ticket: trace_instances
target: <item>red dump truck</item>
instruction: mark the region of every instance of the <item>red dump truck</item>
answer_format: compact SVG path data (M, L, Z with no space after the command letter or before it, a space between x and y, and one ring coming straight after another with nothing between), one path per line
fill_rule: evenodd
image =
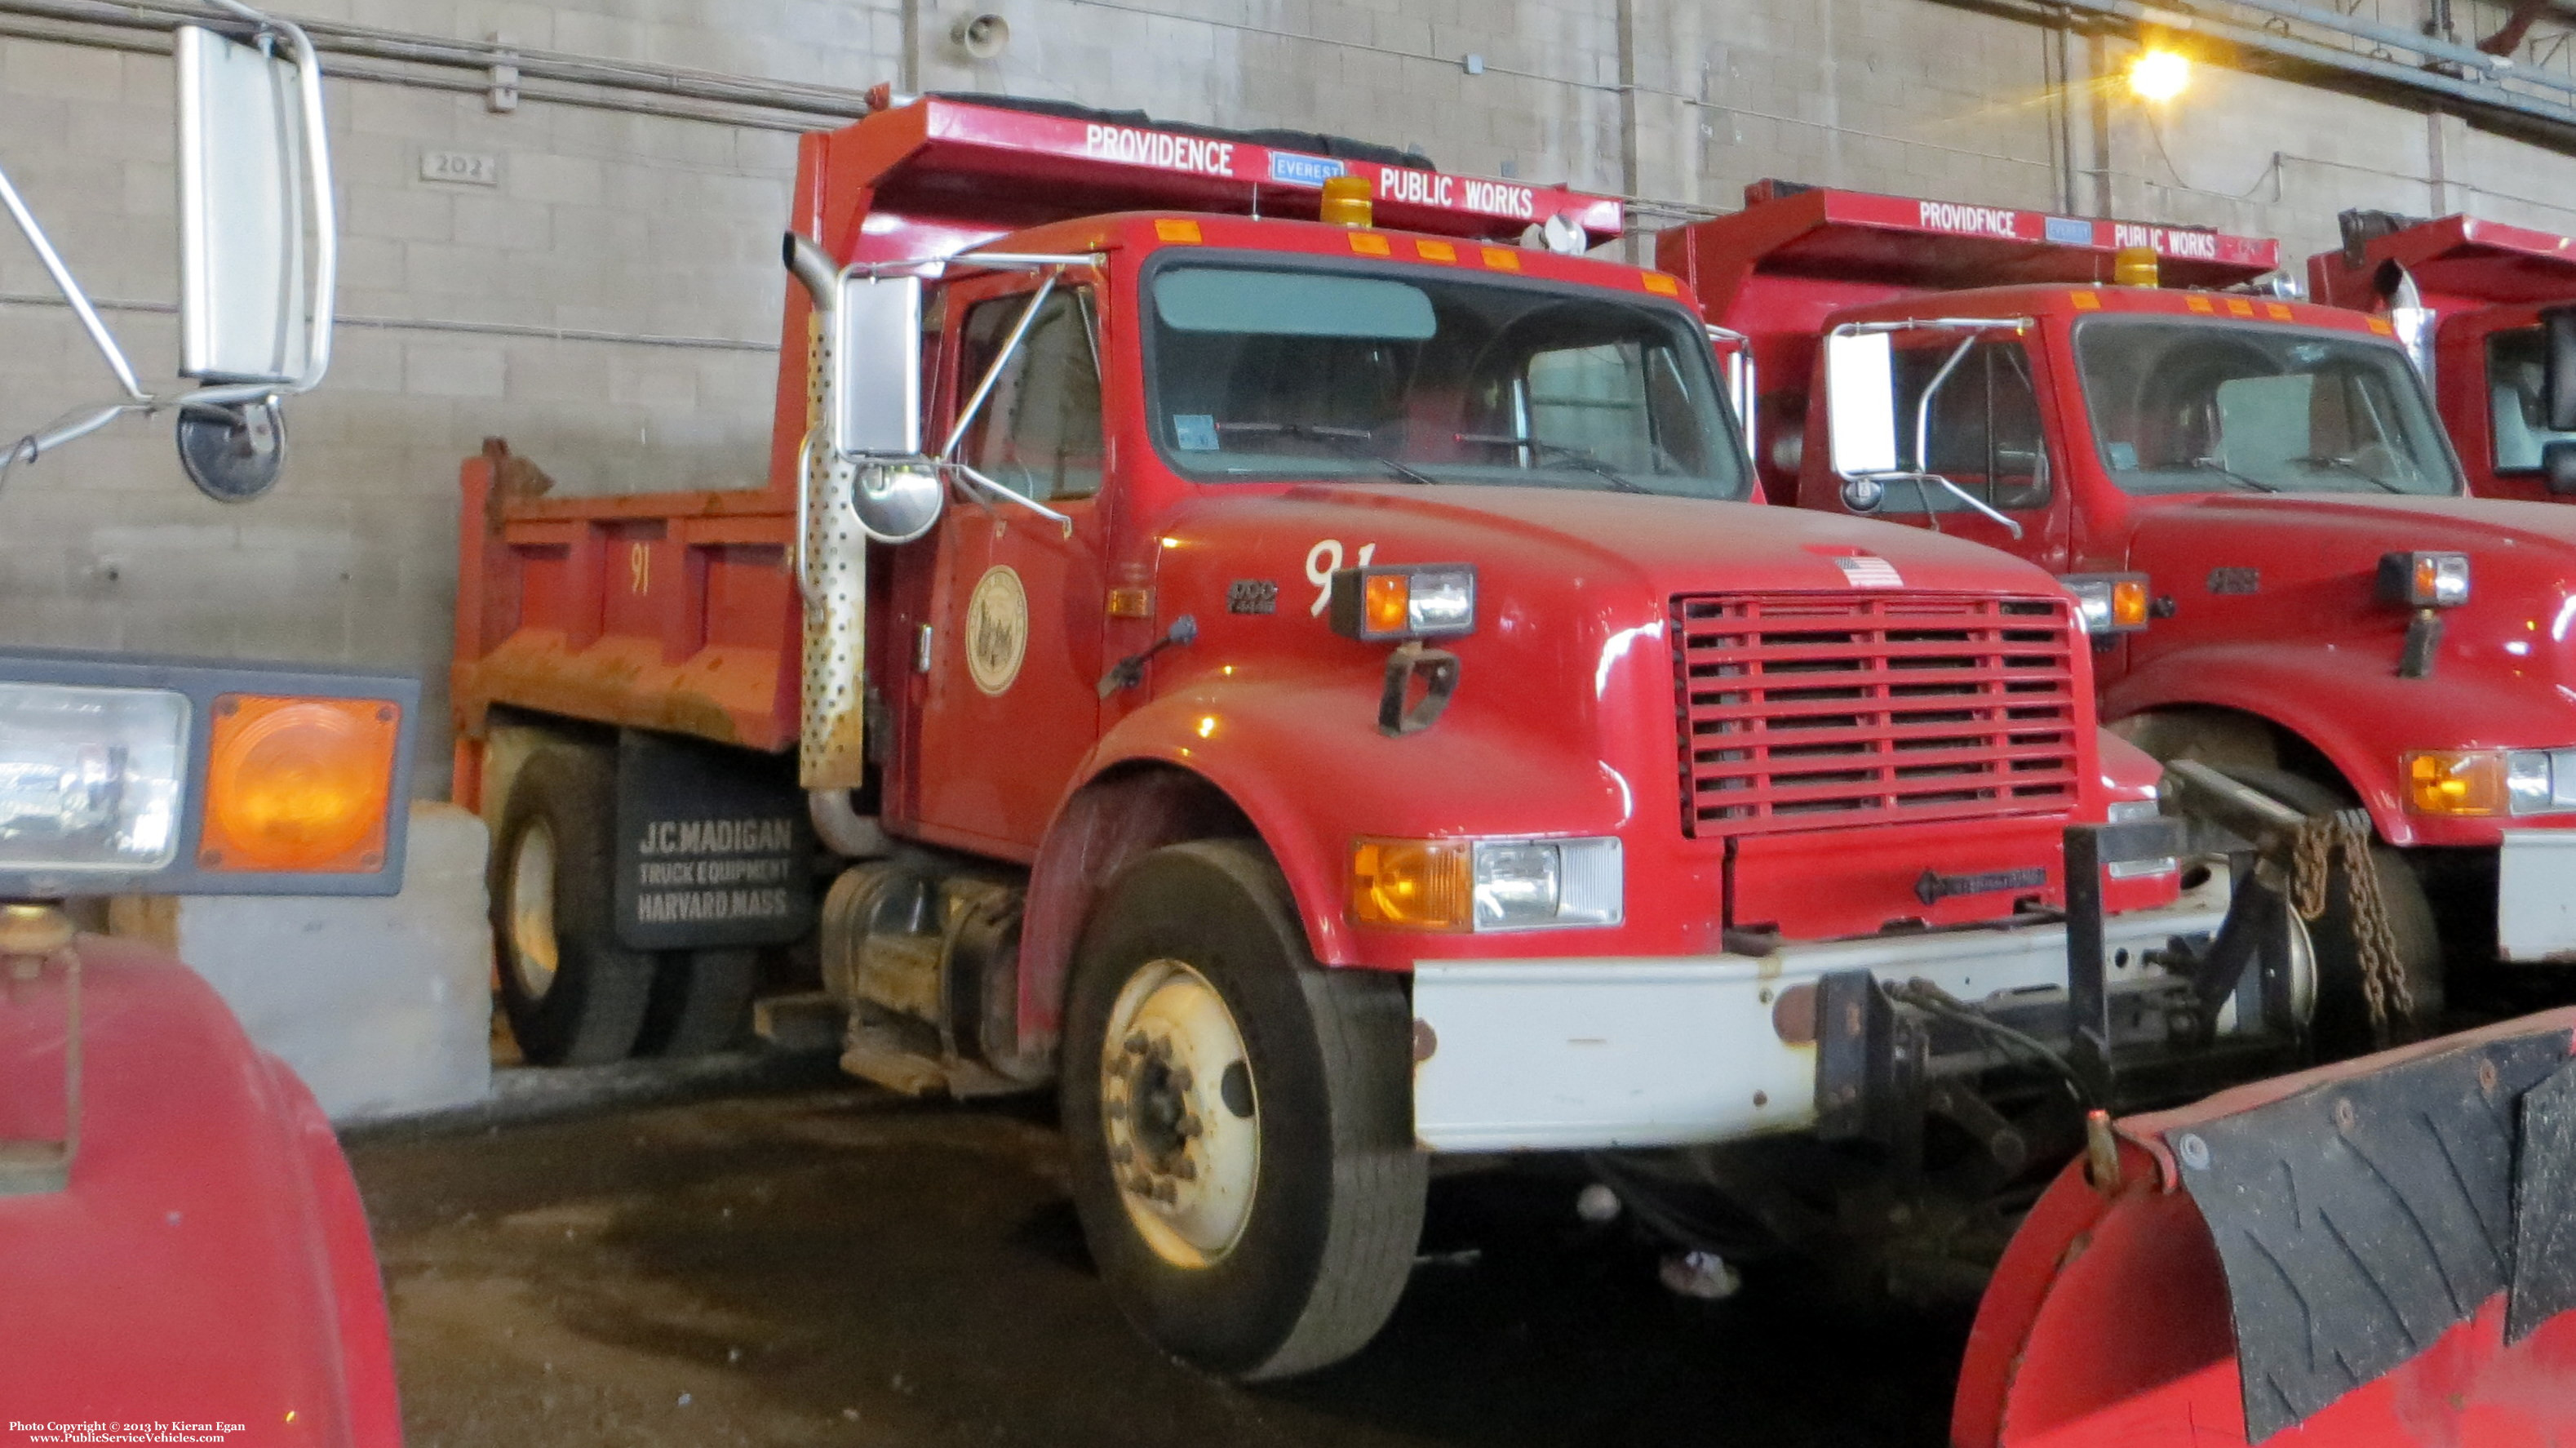
M1431 1153L1588 1152L1643 1216L1722 1179L1737 1216L1802 1247L1858 1240L1882 1262L2000 1240L2041 1183L2090 1147L2052 1221L2199 1220L2110 1111L2181 1102L2309 1060L2322 981L2278 894L2216 875L2188 890L2150 761L2095 728L2086 615L2046 571L1958 538L1762 506L1702 320L1671 276L1573 254L1618 233L1616 201L1474 177L1336 138L1184 128L1039 102L893 97L857 125L803 141L789 232L775 439L764 485L712 492L567 498L498 440L467 462L455 670L458 796L494 822L493 919L506 1013L533 1057L591 1061L725 1033L757 950L809 944L846 1021L845 1068L904 1090L1058 1090L1084 1231L1113 1296L1154 1342L1212 1371L1252 1379L1310 1370L1358 1349L1392 1309L1414 1254ZM2047 1329L2064 1240L1991 1311L1981 1342ZM2250 853L2282 849L2277 807L2211 785ZM2569 1042L2539 1023L2513 1035L2519 1094ZM2009 1417L2039 1378L2002 1372L1962 1396ZM2098 1370L2054 1400L2070 1422L2111 1377ZM2510 1149L2478 1187L2509 1192Z
M2382 999L2402 985L2429 1022L2448 972L2463 989L2547 982L2576 939L2576 721L2567 714L2567 577L2576 560L2576 520L2548 507L2464 497L2457 463L2389 318L2294 301L2256 283L2278 264L2276 244L2219 234L1760 183L1739 214L1665 233L1661 253L1724 326L1750 335L1760 371L1760 451L1768 495L1827 513L1877 516L2012 550L2096 597L2104 625L2093 647L2105 721L2158 757L2205 759L2311 816L2368 811L2383 932L2348 914L2329 914L2314 932L2328 975L2356 972L2369 933L2393 956ZM2356 1038L2355 1020L2319 1024Z
M2576 491L2576 239L2461 215L2428 220L2354 210L2341 216L2345 246L2308 260L2310 288L2316 299L2391 319L2431 380L2436 401L2475 496L2561 502Z
M384 1301L362 1206L329 1124L293 1071L256 1047L205 981L154 945L76 931L64 902L113 895L390 894L399 889L418 681L306 667L223 664L0 647L0 1301L0 1421L12 1442L237 1442L395 1448L401 1435ZM318 64L300 29L218 0L206 24L177 30L184 392L149 394L6 175L0 201L61 289L124 395L6 444L12 492L46 487L55 449L131 413L175 415L182 465L210 495L239 500L273 483L283 451L280 400L318 384L328 361L333 232Z

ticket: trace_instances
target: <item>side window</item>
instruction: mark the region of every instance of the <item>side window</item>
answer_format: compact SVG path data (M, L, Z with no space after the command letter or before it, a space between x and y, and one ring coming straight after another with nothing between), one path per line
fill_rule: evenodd
M2025 510L2045 506L2050 495L2046 444L2035 386L2026 350L2016 341L1982 340L1972 345L1933 395L1927 437L1929 457L1914 465L1943 477L1994 507ZM1958 349L1954 339L1947 344L1899 349L1895 361L1901 455L1910 459L1915 447L1916 421L1924 393ZM1965 504L1936 486L1920 506L1931 511L1964 511ZM1900 486L1890 506L1916 503Z
M2538 326L2494 333L2487 342L2487 368L2494 433L2494 467L2499 471L2524 471L2540 469L2544 445L2576 435L2556 433L2547 428L2543 392L2545 340Z
M962 454L971 466L1003 485L1037 501L1089 498L1100 489L1103 451L1099 377L1088 290L1060 288L1049 296L997 381L964 442ZM1026 294L991 298L974 306L964 322L959 398L969 396L1028 303Z

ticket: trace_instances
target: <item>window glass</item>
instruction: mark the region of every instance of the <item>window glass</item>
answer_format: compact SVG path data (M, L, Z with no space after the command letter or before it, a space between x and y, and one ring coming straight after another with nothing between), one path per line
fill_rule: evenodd
M1099 380L1088 290L1060 288L1049 295L1003 371L970 430L961 453L969 465L1004 486L1038 502L1087 497L1099 491L1103 456ZM974 306L965 321L960 397L969 396L1029 302L1027 294L989 299Z
M1966 344L1951 336L1928 344L1899 348L1894 360L1900 434L1900 456L1905 466L1937 474L1992 507L2024 510L2046 506L2049 494L2047 459L2036 391L2027 354L2020 341L1982 338ZM1935 484L1923 489L1918 501L1912 483L1891 482L1889 508L1896 511L1972 511L1957 495ZM1928 418L1928 459L1915 459L1915 425L1925 392L1937 380Z
M2487 346L2487 365L2494 433L2495 466L2498 471L2526 471L2541 468L2543 446L2552 441L2576 440L2576 433L2553 431L2546 426L2546 405L2543 393L2546 343L2542 329L2536 326L2491 334Z
M1276 269L1193 261L1155 274L1148 335L1153 429L1166 461L1186 475L1210 482L1318 478L1645 492L1722 499L1746 497L1749 474L1719 392L1706 335L1682 308L1619 296L1419 268L1398 280L1357 268Z
M2117 486L2133 494L2220 491L2452 494L2460 481L2421 385L2404 353L2392 344L2283 327L2102 317L2080 323L2075 336L2085 395L2103 462Z

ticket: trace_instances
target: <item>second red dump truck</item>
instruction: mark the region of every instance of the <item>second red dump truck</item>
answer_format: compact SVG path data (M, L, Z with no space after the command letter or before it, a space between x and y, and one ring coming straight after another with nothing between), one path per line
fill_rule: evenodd
M2052 1215L1989 1300L1961 1441L2018 1441L2117 1409L2177 1362L2235 1372L2220 1274L2194 1276L2190 1334L2126 1351L2096 1314L2084 1368L2016 1373L2021 1348L2066 1349L2064 1302L2192 1251L2195 1148L2173 1175L2109 1111L2180 1102L2308 1060L2325 980L2273 895L2185 880L2148 759L2097 731L2084 611L2045 571L1962 539L1762 506L1700 315L1671 276L1572 254L1619 231L1615 201L1473 177L1340 139L1188 129L1048 104L926 97L802 142L770 476L753 490L548 499L540 469L496 443L468 463L457 638L458 794L494 821L493 924L512 1029L539 1060L596 1060L721 1036L761 948L809 944L846 1023L845 1068L906 1090L1057 1090L1091 1255L1131 1320L1177 1356L1246 1379L1310 1370L1357 1350L1388 1316L1412 1264L1432 1153L1585 1152L1642 1209L1729 1179L1738 1215L1796 1246L1860 1243L1881 1262L1991 1253L2050 1175ZM2567 1054L2566 1031L2548 1022L2436 1055L2519 1096ZM2304 1143L2311 1096L2197 1115L2191 1130ZM2255 796L2234 817L2248 844L2277 852L2276 822ZM2516 1179L2512 1143L2475 1175L2484 1201ZM2354 1347L2346 1359L2373 1379L2411 1354ZM2297 1416L2355 1412L2303 1380ZM2065 1232L2131 1244L2082 1255Z
M2576 494L2576 238L2459 215L2427 220L2356 210L2342 216L2346 246L2308 260L2310 288L2317 300L2379 314L2396 324L2432 383L2434 396L2474 495L2561 502Z
M2093 647L2106 722L2160 757L2212 762L2305 815L2366 809L2375 846L2376 910L2331 912L2314 926L2327 975L2358 979L2366 952L2380 963L2382 1004L2407 994L2429 1021L2448 970L2485 980L2499 961L2548 967L2576 956L2576 735L2562 685L2576 683L2567 643L2576 518L2548 507L2464 497L2459 467L2390 319L2292 300L2254 283L2278 266L2277 245L2221 234L1763 184L1738 214L1665 233L1662 254L1726 326L1750 335L1760 366L1760 451L1768 494L1825 512L1880 516L2015 551L2092 598L2100 621ZM2328 1001L2319 1029L2368 1040L2367 1024Z

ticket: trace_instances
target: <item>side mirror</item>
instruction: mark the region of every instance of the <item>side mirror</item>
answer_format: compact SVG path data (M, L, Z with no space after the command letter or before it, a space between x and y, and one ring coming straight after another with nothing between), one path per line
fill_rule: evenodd
M2576 432L2576 307L2557 307L2540 314L2545 337L2543 393L2546 424L2551 431Z
M1847 480L1898 471L1898 427L1893 369L1893 339L1889 333L1831 333L1824 343L1831 468Z
M287 384L300 391L316 383L327 362L335 261L325 141L318 130L319 92L308 52L301 64L274 53L269 42L245 45L203 28L184 25L175 32L181 245L181 376L213 384Z
M919 277L874 278L847 274L839 279L831 320L831 446L836 453L851 458L914 458L921 454L921 371L923 284Z
M2546 442L2542 451L2542 465L2547 491L2553 495L2576 495L2576 440L2562 440Z

